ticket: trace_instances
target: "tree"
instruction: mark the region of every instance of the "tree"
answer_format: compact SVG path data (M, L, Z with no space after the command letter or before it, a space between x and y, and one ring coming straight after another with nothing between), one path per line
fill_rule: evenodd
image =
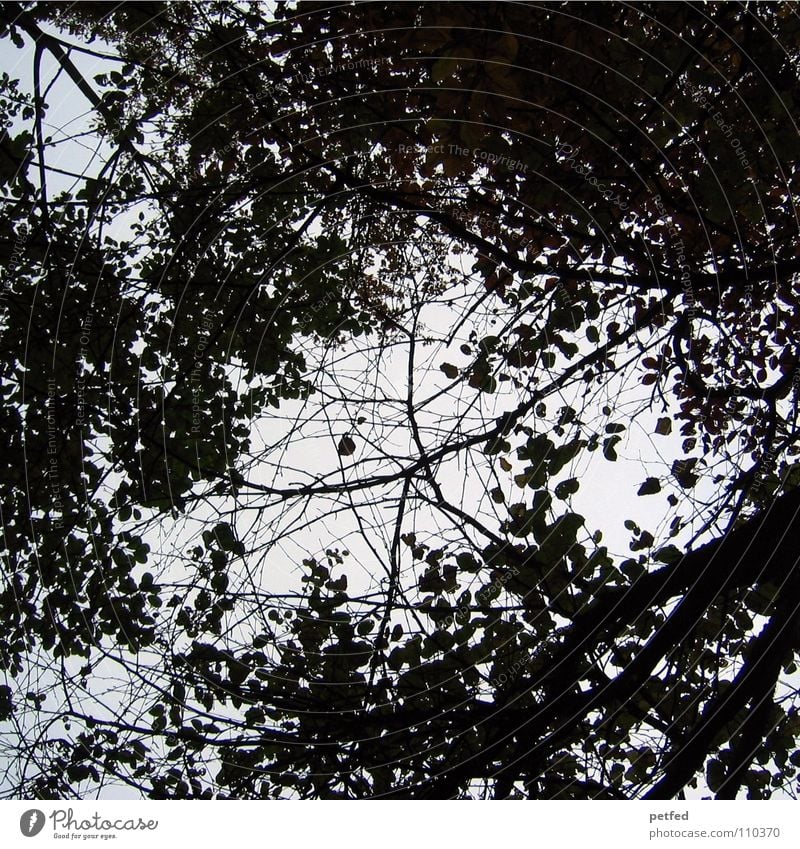
M12 797L69 798L121 784L152 798L389 797L674 798L692 789L721 798L796 793L798 713L794 659L798 648L797 441L798 340L795 121L800 30L791 4L562 4L284 5L270 18L258 4L1 4L0 24L30 65L30 85L2 77L3 289L3 559L0 718L7 726L2 791ZM47 115L59 93L90 119L55 130Z

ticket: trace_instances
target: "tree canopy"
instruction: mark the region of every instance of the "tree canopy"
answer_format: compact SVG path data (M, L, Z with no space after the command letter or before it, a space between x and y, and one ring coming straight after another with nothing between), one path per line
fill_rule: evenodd
M798 794L799 505L800 273L798 130L800 23L795 3L358 3L1 3L0 24L9 71L0 77L2 456L0 791L6 797L62 799L124 792L151 798L602 798L765 797Z

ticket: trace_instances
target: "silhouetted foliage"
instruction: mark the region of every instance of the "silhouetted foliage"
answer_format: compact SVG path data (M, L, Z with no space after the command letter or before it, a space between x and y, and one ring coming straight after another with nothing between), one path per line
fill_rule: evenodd
M794 662L800 642L798 403L800 343L797 128L800 20L792 3L282 4L180 3L0 3L5 46L25 62L0 80L2 449L1 762L5 797L71 798L122 784L149 798L372 797L676 798L692 787L700 796L764 798L797 792L798 693Z

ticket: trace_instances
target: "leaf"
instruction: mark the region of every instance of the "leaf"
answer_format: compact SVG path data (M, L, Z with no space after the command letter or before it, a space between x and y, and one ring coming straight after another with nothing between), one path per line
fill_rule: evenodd
M227 523L218 523L213 530L213 536L220 548L224 551L233 551L236 547L236 541L232 527Z
M217 572L211 579L211 586L214 591L220 594L224 593L227 589L229 580L227 574L224 572Z
M550 456L548 464L548 472L551 476L555 476L559 472L570 462L576 457L582 448L586 445L586 441L581 439L574 439L555 450Z
M448 363L444 363L440 365L440 370L445 374L448 379L452 380L456 379L459 375L459 369L455 365Z
M468 383L470 387L478 389L488 394L492 394L496 391L497 385L497 381L493 375L479 371L475 371L470 377Z
M565 556L576 541L578 530L584 525L584 518L578 514L568 513L563 516L553 525L547 529L545 537L540 546L536 556L537 561L548 567L555 565L561 558ZM548 576L551 582L557 577L552 571Z
M325 585L327 589L337 592L345 592L347 588L348 580L346 575L342 575L339 579L328 581Z
M341 436L341 438L337 446L337 451L340 456L350 456L356 451L356 445L353 439L348 435Z
M357 627L356 626L356 631L359 636L364 636L368 634L373 630L375 623L373 619L369 618L359 623Z
M12 689L5 685L0 685L0 720L5 720L10 718L14 710L14 707L12 699Z
M442 58L434 62L431 72L431 78L436 84L441 83L455 76L460 66L464 64L458 56L442 56Z
M245 720L249 726L264 724L266 717L264 710L257 706L251 706L245 713Z
M655 553L654 558L658 561L668 564L672 564L680 561L684 554L674 545L670 544L660 549Z
M250 673L250 669L249 665L231 656L227 658L226 663L228 675L231 682L236 686L241 685L247 678Z
M655 541L653 536L648 530L643 530L638 540L630 544L631 550L635 551L650 548Z
M693 473L694 467L698 461L697 458L691 458L684 460L677 460L672 463L672 473L682 488L687 489L693 488L699 480L699 476Z
M615 447L621 440L620 436L615 435L607 438L603 441L603 456L610 461L617 461L617 455Z
M722 785L725 779L725 769L722 763L716 759L710 759L706 768L706 778L709 788L712 792L716 792Z
M517 55L519 47L518 41L514 34L506 32L492 45L498 54L510 62L513 62Z
M667 435L671 434L672 430L672 422L670 418L666 417L661 417L658 421L655 428L655 432L660 435Z
M472 554L468 552L462 552L456 556L456 562L461 569L468 572L477 572L480 568L480 564Z
M659 493L661 490L661 486L660 482L657 478L649 477L640 486L637 493L640 496L655 494Z
M575 494L578 490L580 485L578 480L574 478L571 478L559 483L555 488L555 495L562 500L566 500L570 495Z

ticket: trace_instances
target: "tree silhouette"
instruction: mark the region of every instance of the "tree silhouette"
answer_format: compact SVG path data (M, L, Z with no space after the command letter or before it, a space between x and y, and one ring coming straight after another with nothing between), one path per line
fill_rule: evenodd
M796 121L800 24L793 4L679 3L575 4L279 4L273 17L261 4L0 4L0 25L26 71L0 79L3 426L2 526L2 792L6 797L67 798L129 789L149 798L374 797L676 798L692 792L724 798L796 794L800 724L795 659L800 643L798 405L799 357Z

